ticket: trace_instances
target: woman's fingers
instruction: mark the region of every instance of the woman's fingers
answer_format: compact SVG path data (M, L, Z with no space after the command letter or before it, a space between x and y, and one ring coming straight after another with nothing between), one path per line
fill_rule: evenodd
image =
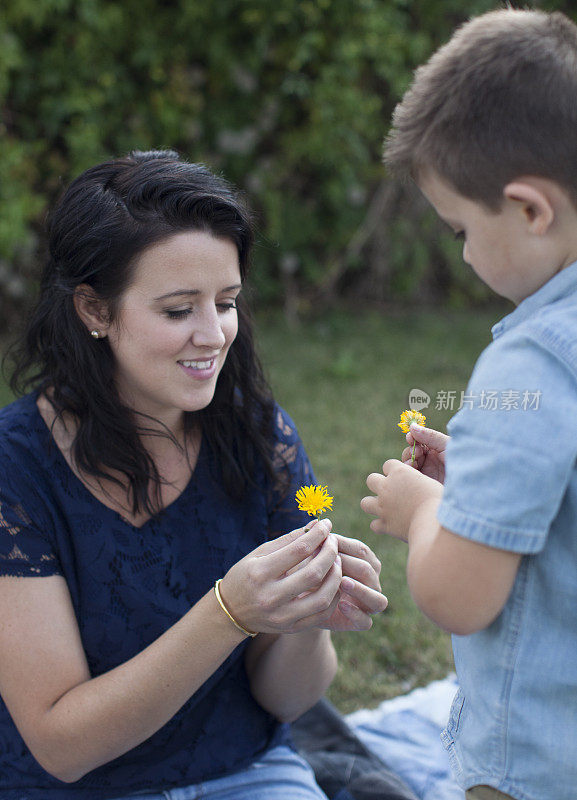
M339 552L342 555L349 556L364 561L370 565L377 575L381 573L381 563L377 557L370 548L363 542L359 540L345 537L339 534L333 534L337 537Z
M364 542L331 533L332 523L327 519L310 523L305 529L298 529L260 547L238 565L247 563L241 572L236 565L230 572L245 575L237 585L237 599L234 606L248 629L272 632L294 632L315 626L346 630L351 629L365 630L371 627L370 615L386 609L387 601L380 591L379 575L381 568L380 560Z
M342 578L340 558L337 557L322 583L316 591L308 593L296 599L291 603L292 609L291 614L296 620L293 626L295 632L304 628L322 625L327 621L334 612L339 601L340 595L339 589Z
M345 597L341 597L338 604L338 608L340 612L347 620L350 624L347 626L347 630L369 630L372 626L372 621L371 616L352 603Z
M324 541L317 555L309 559L305 565L280 580L278 584L282 599L293 599L306 592L312 592L319 588L330 570L333 566L338 555L337 543L334 536L330 535Z
M326 518L315 524L310 530L303 532L301 528L286 535L289 538L279 537L286 541L282 546L272 551L263 550L269 543L260 547L258 553L260 565L268 576L275 576L279 577L310 557L324 541L328 537L333 524Z
M341 553L343 576L347 576L379 592L381 588L379 577L379 573L375 570L373 566L363 559L356 558L342 554Z
M350 598L354 601L352 604L358 607L363 611L369 614L376 614L385 610L388 604L388 600L381 592L366 585L347 576L344 576L341 582L341 588Z
M283 548L287 545L291 543L310 530L318 523L318 519L313 519L304 526L293 530L285 534L264 543L254 551L254 555L263 556L268 555L277 551Z

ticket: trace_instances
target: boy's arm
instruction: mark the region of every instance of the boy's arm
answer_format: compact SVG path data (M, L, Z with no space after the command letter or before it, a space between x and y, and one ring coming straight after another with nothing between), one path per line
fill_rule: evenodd
M376 533L386 533L407 542L409 546L407 574L410 591L421 610L438 625L449 632L460 635L470 634L487 627L499 614L506 602L514 582L522 555L471 541L455 534L440 525L435 515L444 490L438 482L395 460L385 462L382 475L373 472L367 480L367 486L376 495L362 499L361 506L364 511L377 517L370 525Z

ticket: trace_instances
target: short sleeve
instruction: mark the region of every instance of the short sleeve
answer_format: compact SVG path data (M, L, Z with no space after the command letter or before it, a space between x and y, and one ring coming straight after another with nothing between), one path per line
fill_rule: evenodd
M303 525L311 519L306 513L299 510L295 497L296 493L301 486L315 483L315 477L308 457L293 421L283 409L277 406L274 412L274 447L273 462L277 478L269 493L268 502L269 537L274 538Z
M20 484L13 473L9 485L5 470L3 471L0 480L0 576L41 577L57 574L62 574L58 558L49 539L32 519L26 508L24 496L26 492L26 482ZM19 489L22 498L15 497Z
M443 499L438 512L439 522L447 529L472 540L498 548L525 554L540 552L544 547L550 527L557 514L574 473L577 454L577 437L569 433L577 417L577 378L569 363L548 346L528 333L511 332L492 343L481 356L474 371L460 410L447 426L450 437L446 457L446 475Z

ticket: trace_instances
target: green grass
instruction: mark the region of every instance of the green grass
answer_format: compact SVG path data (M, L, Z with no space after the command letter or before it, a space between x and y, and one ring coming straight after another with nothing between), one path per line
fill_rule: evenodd
M377 536L369 530L369 518L359 508L359 500L368 492L364 481L370 472L379 471L385 459L400 456L405 440L397 425L412 388L424 389L432 398L431 408L424 410L428 425L443 430L453 413L434 408L438 391L464 390L477 356L490 340L490 326L500 316L499 312L441 314L432 312L383 314L361 311L354 313L334 313L291 330L280 317L259 318L258 331L260 351L277 399L293 417L312 461L318 482L327 486L335 499L331 518L336 531L367 541L383 562L382 585L390 605L368 632L335 634L334 639L339 656L339 671L328 696L344 712L377 705L380 701L446 675L453 667L449 636L430 623L415 606L405 585L406 545L391 538Z
M10 402L12 398L12 395L9 389L5 385L1 380L0 383L0 407L2 407Z
M369 518L359 509L359 501L366 493L365 478L371 471L379 471L384 460L399 456L405 440L396 424L413 387L425 390L432 398L431 408L424 410L429 425L443 430L452 412L434 409L437 391L464 391L475 360L490 339L489 327L502 314L498 311L442 314L437 312L386 313L360 312L335 312L307 322L295 329L288 327L281 314L258 316L257 332L263 361L278 400L294 418L313 464L318 481L328 486L335 500L331 516L335 530L366 541L383 561L382 583L389 600L389 609L377 618L369 632L336 634L334 638L339 656L339 671L328 696L344 712L377 705L381 701L443 676L452 669L450 639L419 612L407 591L405 575L406 545L388 537L378 537L369 530ZM11 399L8 390L0 383L0 406Z

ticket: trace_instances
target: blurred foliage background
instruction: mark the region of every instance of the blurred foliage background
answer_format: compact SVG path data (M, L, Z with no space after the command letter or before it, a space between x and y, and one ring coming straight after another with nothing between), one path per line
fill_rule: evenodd
M369 541L383 562L383 585L391 604L370 633L335 636L341 667L329 696L344 711L375 703L445 674L453 667L448 636L429 623L412 603L405 581L406 547L387 537L372 536L359 506L368 473L379 469L385 457L398 457L404 443L396 425L411 386L430 392L464 389L475 358L488 340L488 328L498 315L486 288L462 263L460 246L448 235L415 189L387 179L381 163L382 144L394 106L411 80L412 71L468 17L500 6L493 0L93 0L0 0L0 345L8 339L35 287L42 258L44 220L54 199L75 175L97 162L136 149L171 148L218 171L245 191L259 221L252 282L261 346L276 395L294 417L320 479L336 495L334 528ZM510 5L561 10L577 20L577 7L568 0L530 0ZM430 408L428 423L442 430L451 413ZM12 396L0 377L0 407Z
M0 19L0 334L18 314L37 275L44 219L51 202L69 180L89 165L134 149L173 147L188 159L204 162L245 190L257 215L259 231L253 283L260 303L282 302L289 318L334 300L407 303L440 301L457 306L484 303L486 290L461 263L459 248L445 236L415 190L386 180L381 163L382 142L394 106L409 82L413 70L467 17L496 7L494 0L220 0L212 3L199 0L1 0ZM551 1L522 4L572 13L569 3Z

